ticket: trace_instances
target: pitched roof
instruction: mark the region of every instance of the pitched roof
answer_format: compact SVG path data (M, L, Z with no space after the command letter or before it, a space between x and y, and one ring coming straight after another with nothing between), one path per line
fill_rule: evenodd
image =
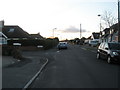
M112 30L113 28L115 32L118 31L118 23L115 24L111 26ZM119 26L120 28L120 23Z
M105 32L110 30L110 28L106 28L102 31L106 31Z
M92 33L92 34L94 38L95 39L99 39L100 35L100 33L94 33L96 32Z
M30 38L30 35L25 31L23 29L16 25L17 26L4 26L2 30L3 33L9 38Z
M39 39L43 38L39 33L37 34L30 34L32 38L41 38Z

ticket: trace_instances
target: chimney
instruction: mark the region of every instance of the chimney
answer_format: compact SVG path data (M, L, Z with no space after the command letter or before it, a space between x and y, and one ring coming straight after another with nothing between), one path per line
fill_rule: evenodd
M2 32L2 28L4 27L4 20L3 20L1 21L0 22L0 32Z

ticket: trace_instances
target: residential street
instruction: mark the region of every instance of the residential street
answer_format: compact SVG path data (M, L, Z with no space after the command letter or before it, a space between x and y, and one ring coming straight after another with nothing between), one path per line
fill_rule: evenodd
M118 76L120 76L120 66L119 64L108 64L106 61L102 60L97 60L96 57L96 48L92 48L88 46L70 45L69 44L68 49L64 50L59 50L55 48L50 50L42 51L29 51L21 53L26 57L26 60L21 62L16 61L16 62L13 63L12 58L8 57L3 57L3 63L6 65L3 65L2 78L2 84L3 88L23 88L32 77L38 72L41 67L42 64L44 63L43 58L47 58L49 61L47 65L40 74L35 80L30 87L31 88L117 88L119 83L118 80L119 79ZM5 63L6 61L7 59L7 63ZM8 59L9 60L11 61L8 62ZM12 63L14 64L9 64Z
M26 0L16 0L12 1L8 0L1 0L0 11L1 11L0 18L1 16L0 23L0 89L14 89L29 90L47 88L53 88L57 89L62 88L94 89L120 89L120 0L74 0L29 0L29 2Z
M117 88L119 83L118 81L120 74L118 71L120 71L120 66L117 64L108 64L106 61L102 60L97 60L96 57L96 52L94 49L90 49L76 45L69 45L68 49L66 50L60 50L54 49L46 53L47 54L48 54L49 63L46 67L42 73L36 80L32 85L31 88Z

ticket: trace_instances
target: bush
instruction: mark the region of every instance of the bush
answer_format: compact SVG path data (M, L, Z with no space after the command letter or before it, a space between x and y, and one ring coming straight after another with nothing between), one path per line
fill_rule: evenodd
M3 45L2 48L2 55L9 56L13 55L12 54L13 47L12 49L12 47L7 45Z
M13 58L17 59L22 60L23 58L20 51L18 47L16 47L5 45L6 46L2 46L2 55L9 56L13 56Z
M18 49L20 48L14 47L12 51L12 54L13 58L21 60L23 59L23 55L22 57L20 50Z

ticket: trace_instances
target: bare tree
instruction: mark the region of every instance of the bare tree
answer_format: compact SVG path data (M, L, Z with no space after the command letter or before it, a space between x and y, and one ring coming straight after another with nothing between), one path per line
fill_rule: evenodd
M101 16L102 22L101 28L103 29L108 28L110 28L110 31L112 31L110 27L115 24L117 23L117 18L116 18L111 14L113 13L109 11L105 11L103 15ZM110 34L111 38L110 41L112 41L113 34L111 32Z
M111 14L113 13L109 11L105 11L103 15L101 15L102 22L101 25L102 23L101 27L102 29L109 28L114 24L117 23L117 18L116 18Z

